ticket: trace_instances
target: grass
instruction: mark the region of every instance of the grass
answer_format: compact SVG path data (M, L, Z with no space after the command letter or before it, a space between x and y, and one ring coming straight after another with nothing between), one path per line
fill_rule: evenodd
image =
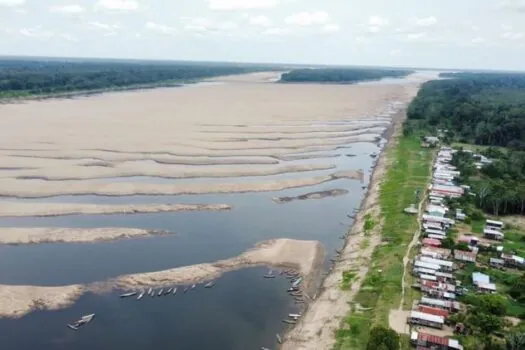
M351 288L351 284L357 275L357 273L352 271L343 271L342 276L343 279L341 288L344 290L347 290Z
M401 296L401 282L403 274L403 258L414 233L418 228L416 217L404 214L403 209L415 202L416 190L422 191L426 188L430 178L430 166L433 155L432 150L420 148L420 141L416 135L400 137L397 147L388 151L387 157L392 161L380 189L380 199L381 211L384 221L382 229L382 241L385 243L377 247L372 256L372 264L368 274L363 281L361 288L354 300L365 308L372 308L371 310L358 313L350 313L345 320L345 324L342 329L336 332L336 344L335 349L365 349L368 341L368 336L372 327L378 325L388 326L388 316L391 309L398 308ZM409 345L406 339L402 343L404 348Z
M485 221L481 220L475 221L473 220L471 223L471 228L473 233L483 234L483 228L484 230Z
M365 233L368 233L376 226L377 222L372 218L370 214L366 214L364 218L365 220L363 230L364 228Z

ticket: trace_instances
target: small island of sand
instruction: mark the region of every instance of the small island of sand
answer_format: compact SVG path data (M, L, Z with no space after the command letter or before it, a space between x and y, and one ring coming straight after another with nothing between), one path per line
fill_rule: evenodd
M322 191L316 192L312 192L301 195L296 196L282 197L273 197L273 201L280 204L284 203L288 203L294 201L299 200L320 199L328 197L334 197L344 195L350 192L344 189L333 189L331 190Z

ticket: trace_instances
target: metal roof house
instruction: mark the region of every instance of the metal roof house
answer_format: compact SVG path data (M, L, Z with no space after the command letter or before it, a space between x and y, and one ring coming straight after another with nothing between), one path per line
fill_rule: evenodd
M487 219L486 222L486 227L493 228L500 230L504 228L504 224L502 221L498 221Z
M458 340L433 335L415 331L411 332L411 343L416 346L417 350L464 350L463 346L460 344Z
M484 237L488 239L495 240L499 240L499 241L504 239L504 234L497 230L489 227L485 227L483 233L484 231Z
M460 310L460 305L458 302L454 301L445 300L426 297L422 297L419 303L419 305L426 305L452 311L456 311Z
M469 262L476 262L477 254L476 252L466 251L459 250L455 250L454 253L454 258L457 260Z
M434 315L421 312L417 311L411 311L406 323L420 325L432 327L433 328L442 329L445 323L445 320L443 316Z

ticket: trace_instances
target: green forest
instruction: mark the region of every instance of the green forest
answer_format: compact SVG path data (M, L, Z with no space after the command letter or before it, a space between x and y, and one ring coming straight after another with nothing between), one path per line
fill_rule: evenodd
M379 80L385 78L403 78L414 71L406 70L370 69L346 68L320 68L318 69L296 69L282 75L280 82L287 83L315 82L320 83L330 83L349 84L364 81L368 81Z
M253 65L186 63L169 62L98 60L85 61L75 60L28 60L0 59L0 97L20 97L30 95L40 95L70 92L124 88L126 87L183 83L210 77L276 69L275 67L257 66Z
M453 163L461 172L461 183L471 185L476 197L461 199L465 201L470 201L472 205L486 212L497 215L525 214L525 74L485 73L449 73L442 76L448 79L430 81L424 84L408 109L404 132L409 133L416 129L424 129L430 134L435 134L439 128L445 131L447 142L479 145L478 153L494 161L478 170L475 165L476 159L468 152L459 152L454 155Z
M483 73L450 73L441 75L447 79L430 81L424 84L407 111L409 121L406 126L409 130L414 127L422 126L447 129L449 138L457 142L468 143L479 145L508 147L514 149L525 150L525 74Z

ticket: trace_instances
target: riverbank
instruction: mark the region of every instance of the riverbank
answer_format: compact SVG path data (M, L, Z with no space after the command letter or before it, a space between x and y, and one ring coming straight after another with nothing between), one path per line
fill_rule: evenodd
M71 306L84 292L107 293L114 289L141 290L150 287L156 288L172 286L176 284L190 285L215 279L227 272L255 266L267 266L271 268L295 269L303 278L303 290L312 291L317 280L324 255L323 246L317 241L303 241L283 238L261 242L251 249L235 257L217 261L212 263L205 263L152 272L126 275L105 281L98 282L87 285L72 285L53 287L18 285L0 285L0 317L18 318L35 310L54 310Z

